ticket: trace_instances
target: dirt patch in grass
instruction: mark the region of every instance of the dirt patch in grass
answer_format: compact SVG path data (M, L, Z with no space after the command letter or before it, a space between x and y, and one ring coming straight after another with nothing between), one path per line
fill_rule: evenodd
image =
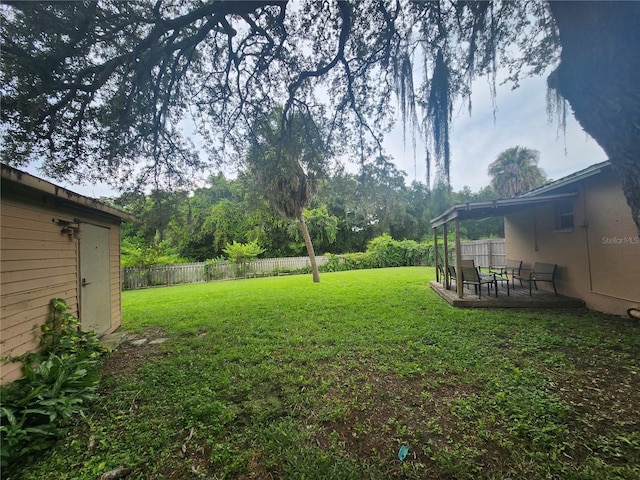
M122 376L131 374L136 371L139 366L148 361L161 355L158 348L159 344L150 344L150 342L162 338L166 338L166 334L159 328L146 329L142 334L127 333L119 346L112 352L108 356L101 370L101 374L105 375ZM141 345L136 345L134 341L145 339L148 341Z
M343 456L369 460L378 465L387 465L389 469L385 473L391 477L414 478L417 471L423 476L433 470L432 452L452 448L466 436L466 425L456 416L454 404L476 395L481 391L477 387L463 383L453 376L448 377L440 374L409 376L402 376L389 371L371 371L364 365L348 372L324 369L324 379L331 378L331 384L308 419L307 429L312 432L311 443L326 451L331 451ZM402 445L410 447L405 461L401 462L397 455Z

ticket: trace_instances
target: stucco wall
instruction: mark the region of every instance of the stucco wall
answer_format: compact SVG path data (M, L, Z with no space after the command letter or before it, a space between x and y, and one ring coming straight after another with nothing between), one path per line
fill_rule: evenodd
M111 324L108 332L115 330L121 323L120 266L120 228L117 222L111 223L103 217L95 218L88 213L61 209L48 204L37 194L25 198L5 192L3 188L0 212L0 287L1 291L0 328L0 353L1 357L21 355L38 349L40 328L50 315L49 303L52 298L63 298L71 308L69 312L79 317L79 258L78 239L61 233L61 226L53 221L54 218L70 221L77 219L110 228L110 247L111 303ZM19 377L21 364L4 361L0 366L1 382L6 383Z
M530 268L536 261L558 264L557 285L559 294L583 299L588 308L614 314L623 315L628 307L640 305L640 245L638 233L618 182L609 171L572 184L571 189L580 193L573 199L574 227L570 232L554 232L554 205L545 205L505 217L505 230L507 259L522 259L525 267ZM551 289L550 285L538 284L540 288Z

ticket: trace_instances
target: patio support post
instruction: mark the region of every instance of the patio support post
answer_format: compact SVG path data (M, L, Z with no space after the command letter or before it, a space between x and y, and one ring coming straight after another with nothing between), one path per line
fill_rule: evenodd
M494 266L493 257L492 241L490 238L487 243L488 247L488 267L491 268Z
M437 227L434 227L433 232L434 230L434 260L436 272L436 282L440 282L438 266L438 242Z
M455 231L455 243L456 269L457 267L456 276L457 276L456 281L458 297L463 299L463 294L462 271L460 267L461 263L461 253L460 230L459 219L457 216L454 221Z
M444 223L443 228L444 241L443 242L444 263L445 281L445 287L448 291L450 288L450 277L448 274L448 238L447 223Z

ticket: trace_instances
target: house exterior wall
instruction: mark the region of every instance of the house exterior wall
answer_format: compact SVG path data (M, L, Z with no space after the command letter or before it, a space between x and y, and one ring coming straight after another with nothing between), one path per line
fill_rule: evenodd
M569 231L556 231L554 205L545 205L505 217L505 230L507 259L523 260L523 267L531 268L536 261L558 264L557 285L559 294L582 299L588 308L622 316L627 309L640 304L640 283L637 276L640 271L640 242L635 224L618 182L610 170L571 185L571 190L578 191L579 195L573 198L574 227ZM550 284L540 283L538 288L551 289Z
M75 236L62 233L62 226L52 220L57 219L73 222L75 218L80 221L80 236L83 222L109 227L110 243L110 278L111 318L109 330L97 334L109 333L121 325L120 262L120 230L119 221L92 216L89 212L57 207L36 192L27 196L6 191L3 184L0 214L0 327L0 357L13 357L37 350L39 340L40 328L50 316L49 302L53 298L63 298L70 307L70 313L82 320L80 309L79 252L79 239ZM21 363L3 361L0 365L0 383L6 383L20 377Z

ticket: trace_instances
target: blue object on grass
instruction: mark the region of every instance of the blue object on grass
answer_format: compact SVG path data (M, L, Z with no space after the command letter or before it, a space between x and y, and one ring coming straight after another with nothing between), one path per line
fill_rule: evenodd
M400 461L404 461L406 458L409 450L409 446L404 445L402 446L401 446L398 453L398 457Z

